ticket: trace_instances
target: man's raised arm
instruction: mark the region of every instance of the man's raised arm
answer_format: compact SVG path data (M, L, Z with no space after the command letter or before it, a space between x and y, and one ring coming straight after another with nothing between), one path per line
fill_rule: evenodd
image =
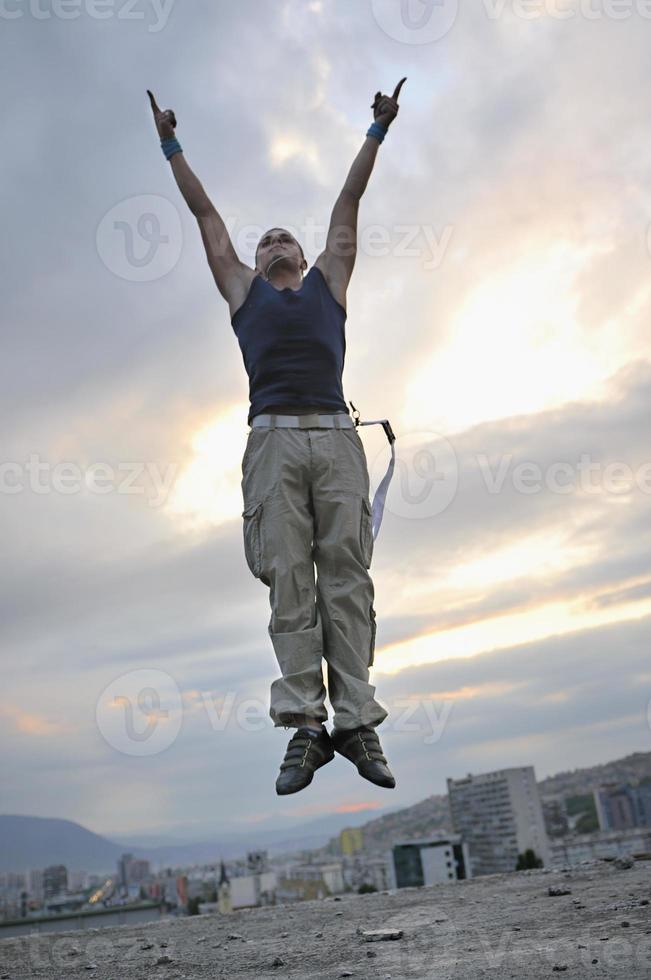
M238 258L224 222L208 196L198 177L194 174L178 144L178 149L174 148L176 120L173 110L160 111L152 92L147 90L156 125L163 148L166 152L175 178L182 195L197 220L204 244L209 265L221 295L229 302L241 287L246 275L253 271Z
M354 266L357 249L357 225L359 202L365 190L374 165L381 140L398 113L399 107L397 100L405 77L396 86L392 96L386 96L377 91L373 105L374 121L359 152L354 160L332 212L325 249L315 262L327 273L328 280L335 285L338 292L345 294Z

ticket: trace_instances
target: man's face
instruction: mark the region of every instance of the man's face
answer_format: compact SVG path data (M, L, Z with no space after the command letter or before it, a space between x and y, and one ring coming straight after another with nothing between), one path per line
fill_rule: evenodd
M268 277L270 268L289 268L294 271L298 271L304 268L306 264L298 244L293 236L283 228L275 228L265 233L259 242L256 253L256 267Z

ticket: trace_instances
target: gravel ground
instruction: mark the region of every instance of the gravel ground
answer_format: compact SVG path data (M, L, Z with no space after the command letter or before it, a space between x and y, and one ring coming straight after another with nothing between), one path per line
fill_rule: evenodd
M150 923L17 937L0 941L0 980L95 978L102 980L199 980L205 978L329 978L350 977L360 980L515 978L522 980L557 977L651 979L651 861L637 861L627 870L603 861L559 871L538 870L486 877L436 886L360 895L348 894L323 900L239 910L229 915L215 914L180 918L169 917ZM374 939L364 935L365 931L390 930L395 938Z

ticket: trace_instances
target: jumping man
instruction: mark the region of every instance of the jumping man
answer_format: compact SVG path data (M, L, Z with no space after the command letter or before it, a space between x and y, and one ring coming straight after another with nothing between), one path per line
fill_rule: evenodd
M175 134L177 123L173 110L160 111L152 92L147 91L161 143L183 197L196 218L217 288L229 306L232 327L240 346L249 381L248 437L242 463L244 554L251 573L268 587L271 612L268 631L282 675L271 684L270 715L275 727L294 728L275 786L279 795L297 792L311 783L315 770L334 759L335 750L355 764L360 775L381 787L396 787L375 729L389 714L375 699L368 672L374 661L376 626L373 583L369 571L374 547L367 458L341 389L345 352L346 293L356 258L358 209L380 146L397 113L402 79L390 97L377 91L372 107L375 115L332 211L325 248L309 271L300 243L282 227L270 228L257 243L254 269L239 260L223 221L187 161ZM325 728L327 693L335 713L332 733ZM324 685L322 659L328 663L328 691Z

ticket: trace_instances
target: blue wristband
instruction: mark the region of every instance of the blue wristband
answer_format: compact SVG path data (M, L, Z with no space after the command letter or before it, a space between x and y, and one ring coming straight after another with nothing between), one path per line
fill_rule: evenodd
M161 139L161 146L167 160L170 159L172 155L178 152L182 152L182 147L176 137Z
M369 128L366 135L376 138L381 144L388 131L388 129L378 122L374 121Z

